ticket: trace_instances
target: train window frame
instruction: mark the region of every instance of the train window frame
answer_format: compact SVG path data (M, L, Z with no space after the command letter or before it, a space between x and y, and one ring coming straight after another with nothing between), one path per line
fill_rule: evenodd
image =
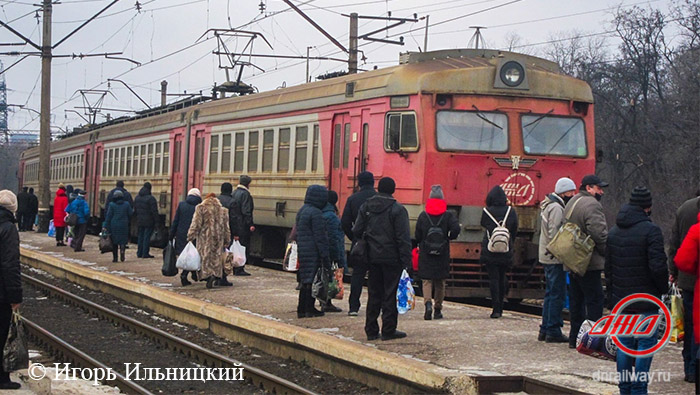
M233 137L232 133L225 133L221 135L220 161L221 161L219 172L225 174L231 172L232 153L232 149ZM226 144L228 139L228 146Z
M162 175L162 142L155 143L154 161L153 174L156 175Z
M133 150L132 171L132 175L135 176L139 176L139 172L140 168L139 169L140 161L140 145L135 145Z
M139 166L139 176L143 176L147 175L146 171L147 167L146 168L147 148L147 144L141 144L140 154L140 158L141 160Z
M128 146L126 149L127 155L127 160L126 164L125 175L126 177L130 177L132 172L133 164L132 156L133 148L132 146Z
M384 142L383 144L385 152L403 153L404 152L417 152L420 148L420 140L418 130L418 117L415 111L390 111L386 113L384 120ZM401 145L404 140L403 135L403 116L412 116L413 118L415 139L415 146L413 147L408 146L404 147ZM397 149L391 149L389 136L390 132L390 118L394 116L399 116L399 137L398 135L399 145Z
M524 154L530 156L550 156L568 158L575 158L579 159L583 158L587 158L589 154L588 139L587 140L588 134L585 119L581 117L556 114L549 114L543 113L539 114L535 113L526 113L520 114L519 118L522 147ZM583 155L557 154L558 153L534 153L526 151L525 138L523 126L525 116L543 117L541 118L559 118L579 120L583 128L583 140L585 152Z
M311 164L311 172L314 173L318 171L319 158L320 144L320 124L313 124L313 139L312 143Z
M349 165L350 151L351 129L351 124L352 123L348 122L343 124L343 156L342 160L343 166L342 164L343 169L348 169Z
M451 109L449 110L441 110L436 112L435 117L435 134L434 134L436 150L440 152L452 152L475 153L501 154L509 152L511 145L511 137L510 132L511 130L510 119L507 113L500 111L481 111L455 110ZM492 114L503 116L505 120L505 136L506 136L504 149L500 150L469 149L441 148L438 139L439 132L438 125L438 118L440 113L450 113L473 114L479 117L479 115Z
M154 175L154 166L153 168L154 161L155 143L150 143L152 144L148 144L147 153L147 175L152 176Z
M305 173L308 167L307 164L309 149L309 125L298 125L295 127L294 140L294 166L293 171L296 173ZM300 135L303 135L304 139L299 139Z
M246 140L245 132L237 132L233 133L232 142L232 153L233 173L236 174L237 173L242 174L245 168L246 144L245 140ZM240 138L240 146L239 143L239 136Z
M333 138L332 165L332 169L339 169L341 161L340 154L341 156L341 139L342 127L340 123L334 125L333 130L332 138Z
M275 129L263 129L262 138L262 164L261 162L260 172L265 173L273 173L275 166L275 145L276 136Z
M162 169L162 174L165 175L169 175L170 173L170 141L165 141L164 143L163 141L162 158L162 163L161 161Z
M260 163L262 155L260 154L261 146L260 140L262 136L259 129L255 130L252 130L247 133L247 160L245 160L246 164L246 172L251 173L257 173L261 171L261 163ZM254 134L256 138L250 138ZM254 166L254 168L251 167L251 162ZM254 157L250 154L255 153ZM252 144L254 141L254 145Z
M289 173L290 167L291 154L292 140L292 127L287 126L285 127L280 127L278 131L278 139L276 146L277 158L276 162L277 164L276 171L282 174ZM283 135L285 136L286 142L283 142ZM286 151L286 155L282 153Z
M219 173L219 163L220 139L220 135L212 135L210 136L209 153L208 174L214 174Z

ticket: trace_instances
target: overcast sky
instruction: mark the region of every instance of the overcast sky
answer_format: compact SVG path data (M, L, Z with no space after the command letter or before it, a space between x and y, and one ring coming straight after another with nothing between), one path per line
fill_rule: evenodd
M160 80L169 81L169 93L200 92L209 95L214 82L221 84L226 80L224 71L218 69L218 56L211 54L218 44L211 34L197 41L208 29L233 27L262 33L272 45L272 50L260 39L254 40L253 53L306 56L307 47L311 45L310 55L346 58L344 53L281 0L262 0L266 10L261 14L259 0L139 0L141 11L136 11L135 0L122 0L53 51L57 55L87 53L123 52L123 56L139 62L141 66L125 61L100 58L71 59L59 58L53 59L52 108L52 124L63 129L76 127L84 122L79 116L66 110L83 111L75 108L84 104L78 89L109 89L111 94L105 98L103 106L110 109L139 110L146 107L121 84L114 83L108 88L107 78L122 79L151 105L159 105ZM363 16L387 16L411 18L415 12L420 19L429 16L428 50L466 48L475 31L470 26L478 25L488 27L482 32L488 48L505 48L509 35L516 33L520 38L521 50L536 53L546 47L544 43L573 30L591 34L610 30L610 21L616 8L635 5L667 9L671 0L640 1L636 0L432 0L292 0L344 46L348 45L349 18L343 15L355 12ZM359 41L367 61L360 68L386 67L396 64L400 52L424 50L425 19L391 29L388 33L392 39L404 36L404 46ZM263 91L304 83L306 70L305 60L254 58L253 62L265 72L250 67L244 70L243 81ZM40 58L29 57L4 74L8 90L8 103L23 105L36 110L40 107ZM53 40L54 44L112 0L62 0L53 7ZM41 22L35 14L37 0L0 0L0 19L37 43L41 44ZM38 130L38 114L16 108L9 115L10 130ZM311 60L311 76L347 69L346 63ZM360 35L383 27L387 22L360 20ZM18 38L4 29L0 29L0 43L19 42ZM246 45L247 38L228 41L229 50L240 51ZM1 51L33 51L31 46L2 47ZM0 56L5 68L20 58L15 56ZM114 117L130 113L102 110ZM617 41L609 38L609 50L614 51ZM376 37L385 38L387 33L380 33Z

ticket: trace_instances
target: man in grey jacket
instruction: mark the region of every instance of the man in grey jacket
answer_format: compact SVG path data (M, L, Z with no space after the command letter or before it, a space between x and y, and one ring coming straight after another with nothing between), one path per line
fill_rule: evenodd
M595 246L590 263L583 277L570 272L570 307L571 329L569 335L569 348L576 348L576 339L581 325L585 319L595 321L602 317L604 300L601 275L605 265L605 253L608 231L608 227L600 201L608 184L595 175L586 175L582 180L579 193L568 202L565 209L565 216L571 211L569 221L579 226L580 229L594 241Z
M562 177L556 183L554 193L548 195L541 205L541 224L539 242L539 261L544 267L546 282L546 289L543 307L542 320L539 333L538 340L550 343L563 343L568 342L569 338L562 334L561 328L563 327L562 313L566 292L566 276L562 264L555 258L547 252L546 247L566 221L564 214L564 208L566 204L576 193L576 185L570 178Z

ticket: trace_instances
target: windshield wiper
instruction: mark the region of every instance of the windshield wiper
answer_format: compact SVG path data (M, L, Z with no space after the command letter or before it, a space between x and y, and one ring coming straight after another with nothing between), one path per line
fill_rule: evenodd
M498 128L499 129L503 130L503 128L497 124L490 120L484 115L481 112L475 105L472 105L473 108L477 111L476 114L479 118L488 123Z
M538 122L544 118L545 117L551 114L554 110L552 107L547 113L543 114L537 118L533 121L523 126L523 129L528 127L529 126Z

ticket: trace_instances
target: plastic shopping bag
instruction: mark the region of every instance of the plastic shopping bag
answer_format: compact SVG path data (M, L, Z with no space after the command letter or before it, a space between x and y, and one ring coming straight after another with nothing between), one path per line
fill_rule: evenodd
M192 271L199 271L201 268L201 258L196 248L192 242L188 242L188 243L183 250L177 260L176 267L183 270Z
M29 362L28 348L27 339L21 317L18 311L13 311L8 335L3 352L3 358L2 362L4 372L10 372L28 368Z
M176 266L176 255L175 250L174 241L170 241L166 246L163 252L163 256L162 275L170 277L174 276L178 274L178 270Z
M233 266L234 258L233 254L228 248L224 248L224 252L222 255L222 260L223 270L225 275L229 275L233 274L234 264Z
M671 311L671 319L673 324L670 339L671 343L678 343L684 341L684 315L682 298L680 292L675 284L673 284L670 289Z
M323 303L325 303L333 297L329 297L329 286L332 280L332 272L322 264L317 271L314 278L312 285L312 297L318 300Z
M410 310L415 309L415 292L412 285L410 277L405 269L402 272L399 282L397 292L397 307L399 314L404 314Z
M329 291L334 299L342 300L344 295L344 283L343 285L344 268L340 267L335 267L333 274L334 279L331 283Z
M246 248L240 244L239 240L235 240L232 244L229 249L233 254L233 267L243 267L246 263Z
M113 243L110 235L103 229L99 236L100 236L98 244L99 246L100 252L104 254L105 253L114 251L113 250Z
M285 254L283 268L287 271L298 271L299 267L297 246L296 242L292 241L292 242L288 243Z
M616 361L617 347L610 336L600 337L592 337L589 333L596 323L590 320L585 320L581 326L577 337L576 346L576 350L580 353L600 359L611 361Z
M50 220L49 225L48 233L48 237L55 237L56 231L55 225L54 224L54 220Z

